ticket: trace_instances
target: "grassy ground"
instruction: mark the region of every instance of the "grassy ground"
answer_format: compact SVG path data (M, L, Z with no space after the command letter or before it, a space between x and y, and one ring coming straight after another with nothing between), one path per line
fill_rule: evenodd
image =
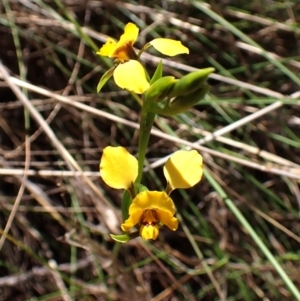
M209 4L199 1L130 1L114 3L109 1L42 1L23 1L3 0L0 6L0 176L0 301L83 300L157 301L162 300L265 300L300 300L300 228L299 219L300 197L300 117L299 96L300 4L296 1L213 1ZM158 189L165 186L162 170L163 158L177 149L193 147L204 156L205 176L198 186L186 191L176 191L171 195L176 204L180 226L178 231L163 230L158 240L151 242L135 239L124 245L117 244L110 239L109 233L120 233L120 203L122 192L107 187L99 177L99 161L103 148L108 145L123 145L135 154L137 150L137 131L140 107L128 92L121 90L110 80L99 95L95 92L99 78L113 63L94 54L109 36L119 38L127 22L134 22L142 30L136 48L158 36L180 39L190 50L190 55L181 55L171 59L164 57L164 74L179 77L195 69L213 66L217 70L209 79L211 89L205 99L187 113L170 118L158 117L155 122L156 132L151 136L147 157L150 167L143 181L151 189ZM154 50L142 57L151 74L160 58Z

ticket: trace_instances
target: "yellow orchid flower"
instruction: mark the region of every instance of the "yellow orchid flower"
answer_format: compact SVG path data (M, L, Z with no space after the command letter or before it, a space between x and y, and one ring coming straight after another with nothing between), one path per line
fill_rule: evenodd
M178 229L178 219L174 217L175 211L175 206L169 195L174 189L181 188L185 189L193 186L200 181L203 173L202 162L202 157L196 150L188 151L180 150L171 155L164 167L164 174L167 180L167 187L165 191L150 191L146 190L134 195L133 185L138 175L138 160L133 156L123 147L113 147L109 146L104 149L100 164L100 174L105 183L109 186L116 189L125 189L130 191L133 197L132 203L129 208L129 217L121 226L122 230L127 232L139 223L140 229L140 234L142 238L155 240L159 234L159 228L161 224L165 225L170 229L174 231Z
M142 94L148 89L150 85L147 80L144 68L139 61L139 57L135 52L133 46L138 37L139 31L138 27L132 23L128 23L124 29L124 33L117 42L109 37L107 41L96 54L117 59L119 63L117 67L114 67L113 75L116 84L120 87L138 94ZM181 44L181 42L175 40L163 38L157 38L145 45L142 50L145 50L151 46L163 54L170 56L185 53L189 54L189 49Z
M129 217L121 226L122 230L126 232L133 228L136 224L140 224L140 234L143 239L151 239L155 240L159 234L159 224L161 223L165 225L173 231L177 230L178 226L178 220L174 217L175 211L175 206L171 198L163 191L143 191L138 194L133 200L129 208Z

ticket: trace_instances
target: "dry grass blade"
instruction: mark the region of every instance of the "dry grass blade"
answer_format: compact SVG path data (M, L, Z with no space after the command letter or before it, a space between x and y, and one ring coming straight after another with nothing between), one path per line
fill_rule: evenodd
M21 91L15 84L10 81L9 75L4 66L0 62L0 70L3 76L10 86L15 93L17 94L18 98L28 110L33 117L39 123L41 127L58 151L64 160L65 160L66 164L71 171L75 170L82 171L80 167L71 155L55 135L49 126L44 120ZM80 175L83 177L84 181L101 200L104 203L101 207L99 203L96 203L100 214L103 214L104 218L109 216L111 220L107 220L106 222L108 226L112 231L116 232L118 228L118 221L117 217L113 215L114 213L113 209L99 190L93 183L89 178L85 177L83 173Z

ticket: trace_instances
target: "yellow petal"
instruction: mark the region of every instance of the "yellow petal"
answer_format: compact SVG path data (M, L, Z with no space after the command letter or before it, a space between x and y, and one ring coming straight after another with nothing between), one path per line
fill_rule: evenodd
M128 90L138 94L141 94L145 92L149 87L150 86L146 78L145 72L143 67L138 61L134 60L130 60L130 61L118 65L114 72L114 78L115 82L120 88Z
M154 48L163 54L170 56L174 56L180 54L186 53L188 54L189 53L189 49L187 47L183 46L181 42L179 41L174 40L165 38L159 38L152 40L150 43Z
M175 212L175 208L174 204L172 200L165 192L161 191L142 191L144 192L140 192L133 200L132 203L129 208L129 215L131 215L141 210L143 211L147 209L157 209L157 213L159 211L163 211L168 213L172 216L173 216Z
M105 56L112 57L113 54L116 48L117 43L112 39L110 38L108 38L106 43L102 46L98 52L95 53L102 56Z
M138 210L134 212L133 212L125 222L121 224L121 226L122 230L126 232L130 230L133 227L140 222L143 212L143 210Z
M203 173L202 162L202 156L195 150L189 151L185 151L181 150L176 152L169 158L164 167L164 174L167 181L172 188L173 189L181 188L182 189L190 188L200 181Z
M168 212L160 210L158 210L157 213L158 218L161 223L165 225L170 229L174 231L177 230L178 226L178 222L177 218L172 215Z
M120 38L119 42L117 44L117 48L122 47L128 43L129 43L132 45L133 45L137 38L139 33L139 29L136 25L132 23L128 23L125 27L124 29L124 33Z
M149 239L156 240L159 234L159 229L158 225L141 225L140 230L140 234L142 238L147 240Z
M138 58L134 50L133 45L136 40L138 36L139 31L138 27L134 24L133 23L129 23L125 26L124 33L120 38L115 47L115 49L112 55L112 57L116 58L121 62L129 61L130 59L134 59Z
M137 159L128 152L125 148L121 147L113 147L109 146L104 149L102 157L100 163L100 174L105 183L109 186L116 189L128 189L136 179L138 174L138 163Z
M109 37L107 41L96 54L103 56L113 57L119 59L120 62L122 62L130 60L130 58L136 58L136 55L133 48L133 45L136 40L138 36L139 31L138 27L134 24L133 23L129 23L125 26L124 30L124 34L119 38L121 39L117 42Z

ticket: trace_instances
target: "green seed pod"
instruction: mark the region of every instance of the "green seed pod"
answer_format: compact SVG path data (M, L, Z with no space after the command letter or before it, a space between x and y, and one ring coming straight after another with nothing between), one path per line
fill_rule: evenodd
M145 93L145 98L147 102L158 102L164 100L169 94L169 92L177 81L173 76L165 76L167 77L162 77L154 82L150 87Z
M214 72L215 68L206 68L193 72L192 72L184 76L176 82L169 94L169 98L180 96L188 95L194 92L202 87L202 86L206 81L210 73Z
M176 97L169 105L170 106L166 107L159 112L156 112L163 115L170 115L168 116L179 114L184 112L188 110L199 102L205 95L208 91L209 89L209 85L205 84L201 87L201 88L188 95Z

